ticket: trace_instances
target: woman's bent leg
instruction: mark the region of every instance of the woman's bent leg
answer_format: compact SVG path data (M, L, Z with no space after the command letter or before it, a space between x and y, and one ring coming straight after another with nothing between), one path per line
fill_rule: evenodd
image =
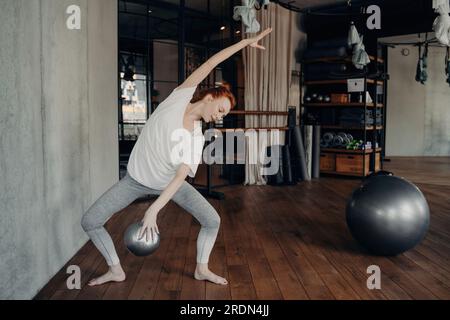
M102 195L88 210L82 217L81 225L99 251L100 251L109 266L118 265L120 261L111 238L107 231L103 226L110 219L112 215L126 207L138 198L147 194L146 188L135 181L127 174L123 179L118 182Z
M194 274L195 279L200 280L207 280L217 284L225 285L228 283L226 279L210 271L208 267L209 258L217 237L220 224L220 217L212 205L192 186L185 181L178 191L174 196L172 200L193 215L201 224L201 228L197 240L197 265Z
M220 217L214 208L193 186L186 182L184 182L172 199L176 203L195 217L200 222L201 226L197 241L197 263L206 264L208 263L210 254L215 243L220 225Z

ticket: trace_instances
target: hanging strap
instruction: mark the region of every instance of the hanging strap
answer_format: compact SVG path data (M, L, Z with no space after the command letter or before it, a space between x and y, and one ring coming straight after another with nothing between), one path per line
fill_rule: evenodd
M450 75L449 74L450 71L447 69L450 62L450 47L448 47L446 48L445 65L446 71L446 75Z
M422 79L421 77L423 68L422 49L422 45L420 44L418 45L419 51L419 57L417 65L416 72L415 80L422 83Z
M425 44L424 51L422 59L422 70L421 79L422 79L421 83L424 85L428 78L427 68L428 66L428 52L429 50L428 33L426 33L425 40Z
M446 51L445 72L445 73L447 77L446 81L450 86L450 47L447 47Z
M428 53L428 49L429 45L428 40L428 33L426 33L424 43L420 43L419 46L419 59L416 72L416 81L420 82L421 84L425 84L428 78L427 70L428 62L427 64ZM422 44L424 47L423 54L422 52ZM419 37L420 39L420 35L419 33Z

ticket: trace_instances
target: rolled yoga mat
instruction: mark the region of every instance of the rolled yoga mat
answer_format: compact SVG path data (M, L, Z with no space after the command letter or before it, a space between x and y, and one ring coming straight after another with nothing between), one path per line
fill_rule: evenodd
M312 152L313 132L313 126L307 125L309 126L305 126L305 145L306 159L306 163L308 175L308 177L312 177Z
M293 176L291 163L289 146L285 144L282 148L282 155L283 169L283 173L284 183L288 185L292 185L296 183L294 180Z
M267 148L267 154L272 160L272 156L277 157L278 165L277 171L275 174L266 176L267 184L272 185L280 185L284 184L283 173L283 146L279 145L273 145L268 147ZM272 163L270 163L265 167L270 167Z
M297 182L301 180L300 168L299 165L300 161L298 159L297 154L296 147L292 141L294 140L291 140L290 148L290 156L292 172L294 182ZM290 133L292 137L293 135L293 128Z
M316 179L320 177L320 147L321 131L321 127L319 126L314 126L313 129L313 133L312 154L312 179Z
M301 130L299 126L296 126L293 130L293 140L294 148L296 152L297 167L298 167L300 175L300 179L305 181L310 180L310 178L308 174L306 163L306 157Z

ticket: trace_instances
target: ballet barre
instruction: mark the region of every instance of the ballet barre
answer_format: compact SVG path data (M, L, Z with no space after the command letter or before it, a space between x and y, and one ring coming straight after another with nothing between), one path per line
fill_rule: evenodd
M236 131L247 131L251 130L256 131L272 131L276 130L281 131L287 131L290 129L287 127L259 127L255 128L215 128L213 129L221 132L224 133Z
M237 110L233 110L228 114L233 115L249 115L247 116L256 115L276 116L289 116L289 112L279 111L255 111Z

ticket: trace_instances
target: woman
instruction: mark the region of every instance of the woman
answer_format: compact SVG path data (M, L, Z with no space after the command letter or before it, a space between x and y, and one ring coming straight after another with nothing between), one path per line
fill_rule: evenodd
M197 263L194 277L198 280L206 280L217 284L226 285L228 280L211 272L208 267L209 257L216 239L220 223L220 218L216 211L198 191L185 181L187 175L194 177L201 158L204 139L201 131L200 120L207 122L216 121L227 115L236 102L232 93L225 87L210 89L199 93L199 98L191 100L197 87L217 65L248 45L260 49L266 49L257 43L273 30L270 27L256 37L242 40L214 55L194 72L161 103L149 119L133 149L129 162L126 176L113 186L96 201L83 216L81 224L94 244L104 257L109 267L108 272L89 282L90 287L108 282L120 282L126 279L125 273L122 268L111 237L103 226L113 214L121 210L138 198L149 194L160 195L145 213L139 235L149 237L159 231L157 225L157 214L171 199L191 214L200 222L201 226L197 241ZM173 133L182 128L193 140L193 145L183 144L181 155L173 138Z

